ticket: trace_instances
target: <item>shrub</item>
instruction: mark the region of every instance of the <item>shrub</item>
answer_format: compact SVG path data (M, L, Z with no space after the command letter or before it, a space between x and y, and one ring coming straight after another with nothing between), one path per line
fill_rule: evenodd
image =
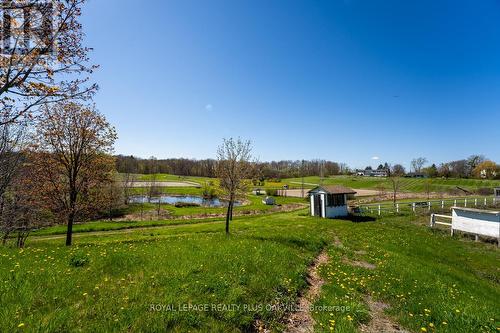
M74 254L70 259L69 264L70 266L75 267L82 267L86 266L89 262L89 258L83 254Z
M276 189L266 189L266 194L269 196L278 196L278 190Z

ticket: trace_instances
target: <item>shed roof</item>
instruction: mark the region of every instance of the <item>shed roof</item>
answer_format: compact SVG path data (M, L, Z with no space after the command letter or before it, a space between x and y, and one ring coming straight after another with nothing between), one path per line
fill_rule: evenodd
M357 193L357 192L350 188L339 185L321 185L309 191L310 192L315 192L319 190L322 190L330 194L353 194Z

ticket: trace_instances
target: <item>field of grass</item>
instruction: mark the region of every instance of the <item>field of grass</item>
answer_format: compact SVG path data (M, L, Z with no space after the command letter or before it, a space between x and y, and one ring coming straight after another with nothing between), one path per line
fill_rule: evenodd
M482 188L492 188L496 186L500 186L500 180L457 179L452 178L448 179L434 178L430 179L412 178L402 178L400 190L406 192L427 192L427 182L431 192L447 192L451 190L456 190L457 186L473 191ZM353 188L360 189L376 189L382 186L387 189L392 188L387 178L373 177L345 176L333 176L324 179L323 184L329 184L342 185ZM306 183L319 184L321 178L313 176L304 178ZM301 182L301 178L294 178L290 179L284 179L283 183L293 183ZM311 185L305 185L311 187Z
M0 247L0 331L70 331L99 332L143 331L156 332L240 332L249 330L258 318L276 333L283 329L282 319L287 307L292 305L307 286L306 277L307 267L322 249L327 249L331 261L319 269L326 282L315 305L327 305L338 310L315 311L316 331L354 332L370 318L367 296L391 306L386 312L394 321L414 332L473 332L496 332L500 324L500 253L495 245L473 242L459 237L451 238L448 232L426 228L427 219L408 215L382 218L373 222L357 223L341 220L323 220L310 217L303 211L234 219L230 238L223 234L223 222L171 225L164 228L139 229L99 234L80 234L72 248L63 247L63 239L29 240L25 250ZM374 265L374 269L352 266L353 261L365 261Z

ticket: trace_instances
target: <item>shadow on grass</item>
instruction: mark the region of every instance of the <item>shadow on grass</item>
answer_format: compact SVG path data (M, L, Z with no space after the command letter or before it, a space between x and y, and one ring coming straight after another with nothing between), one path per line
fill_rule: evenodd
M371 216L354 215L350 215L341 219L346 220L353 222L359 223L366 222L373 222L377 219Z

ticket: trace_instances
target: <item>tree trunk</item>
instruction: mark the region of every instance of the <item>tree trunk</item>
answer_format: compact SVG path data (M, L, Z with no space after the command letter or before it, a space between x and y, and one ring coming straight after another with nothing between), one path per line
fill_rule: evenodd
M72 232L74 217L74 213L70 213L68 217L68 222L66 240L66 246L71 246L72 244Z
M231 204L231 199L228 204L227 212L226 217L226 235L229 235L229 224L230 220Z
M233 211L234 203L235 202L231 201L230 206L230 221L234 220L233 219Z

